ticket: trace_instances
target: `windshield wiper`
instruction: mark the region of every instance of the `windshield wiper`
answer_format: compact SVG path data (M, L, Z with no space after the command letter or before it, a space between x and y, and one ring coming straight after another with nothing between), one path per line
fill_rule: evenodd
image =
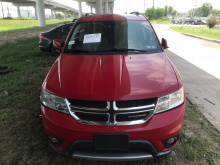
M110 50L112 51L116 51L114 52L121 51L129 51L127 52L131 51L142 52L149 52L147 50L135 49L115 49L117 48Z

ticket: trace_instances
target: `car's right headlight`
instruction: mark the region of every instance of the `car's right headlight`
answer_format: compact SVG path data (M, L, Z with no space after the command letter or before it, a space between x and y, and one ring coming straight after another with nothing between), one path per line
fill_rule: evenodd
M57 96L47 92L43 89L42 88L41 95L41 103L45 106L53 110L54 110L64 113L69 114L69 112L68 107L66 103L65 98Z
M184 93L183 86L182 88L175 92L158 98L157 104L156 106L155 113L158 113L172 109L181 105L184 101Z

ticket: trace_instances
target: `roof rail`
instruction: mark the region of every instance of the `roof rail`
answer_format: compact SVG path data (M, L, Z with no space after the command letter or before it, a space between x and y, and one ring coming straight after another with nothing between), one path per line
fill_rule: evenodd
M85 16L94 15L96 14L93 13L86 13Z
M135 11L133 12L132 12L129 14L140 15L140 13Z

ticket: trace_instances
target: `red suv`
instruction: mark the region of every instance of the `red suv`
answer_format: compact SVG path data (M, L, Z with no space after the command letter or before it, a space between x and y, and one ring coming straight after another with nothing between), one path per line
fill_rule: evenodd
M184 118L186 101L181 78L177 70L164 52L164 48L167 48L167 43L165 39L160 43L151 24L144 16L138 15L95 15L82 17L76 22L71 30L64 46L62 46L62 40L57 39L53 41L56 48L62 48L61 54L55 62L43 83L41 95L41 107L44 127L49 139L50 144L55 151L74 157L93 159L118 160L128 160L152 158L170 153L177 143Z

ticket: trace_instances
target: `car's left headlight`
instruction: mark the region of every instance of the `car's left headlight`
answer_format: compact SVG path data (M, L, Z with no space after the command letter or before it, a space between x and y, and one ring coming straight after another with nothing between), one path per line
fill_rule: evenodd
M54 110L64 113L69 114L69 111L66 103L65 98L57 96L53 94L49 93L43 89L42 88L41 95L41 103L45 106L53 110Z
M179 106L180 105L184 102L184 93L183 86L182 88L175 92L158 98L157 104L156 106L155 113L158 113L172 109Z

